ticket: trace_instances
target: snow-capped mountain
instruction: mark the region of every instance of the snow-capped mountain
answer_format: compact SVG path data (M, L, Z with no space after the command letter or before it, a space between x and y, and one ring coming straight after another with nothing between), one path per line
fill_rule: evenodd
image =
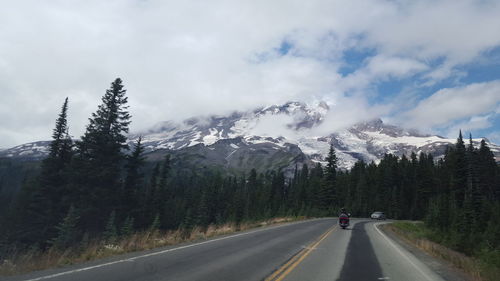
M148 151L153 151L161 148L166 149L177 150L199 144L210 146L223 139L229 139L240 138L242 142L248 144L271 143L279 147L283 147L287 144L297 145L304 154L313 161L323 162L328 151L330 142L334 144L341 168L351 168L357 160L378 161L386 152L399 155L424 152L439 157L443 155L447 145L454 144L457 139L449 139L438 136L424 135L392 125L384 124L382 120L378 119L356 124L348 128L333 131L325 135L316 135L314 128L323 122L330 110L327 104L323 102L311 106L298 102L290 102L280 106L275 105L243 113L234 113L228 116L211 116L204 118L192 118L178 124L167 122L160 124L153 129L142 134L144 143ZM500 147L487 141L494 154L500 157ZM473 139L474 144L478 146L481 139ZM139 135L132 135L131 140L137 139Z
M179 123L169 121L158 124L149 130L129 136L129 142L135 142L140 135L151 160L168 152L185 155L190 155L189 159L193 159L204 164L216 163L227 168L270 167L275 164L282 168L291 167L302 163L323 162L328 151L331 142L335 146L340 168L351 168L357 160L378 161L387 153L399 155L424 152L433 154L436 158L442 156L447 146L455 143L457 139L449 139L438 136L424 135L417 132L386 124L380 119L359 123L347 128L332 130L322 134L328 126L327 120L330 109L326 103L322 102L312 105L299 102L289 102L280 106L274 105L247 112L235 112L226 116L212 116L191 118ZM38 142L0 151L0 157L12 157L39 158L45 155L47 142ZM500 159L500 147L486 140L493 153ZM473 139L474 144L478 146L481 139ZM316 130L321 125L323 130Z
M17 158L35 159L35 160L44 158L48 155L49 149L50 141L36 141L38 142L33 142L20 145L7 149L0 149L0 157Z

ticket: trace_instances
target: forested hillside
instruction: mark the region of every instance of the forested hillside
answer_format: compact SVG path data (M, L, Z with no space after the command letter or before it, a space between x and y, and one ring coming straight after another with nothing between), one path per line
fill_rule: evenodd
M348 172L338 171L335 150L331 145L326 165L296 167L293 177L287 178L280 170L257 173L254 168L239 176L229 176L210 168L187 170L173 166L169 154L152 168L145 164L141 139L132 147L126 146L126 136L131 119L127 109L127 96L122 82L118 77L102 98L102 103L89 119L86 131L80 140L72 140L68 131L68 98L64 103L55 126L49 155L42 163L38 175L25 180L21 191L9 209L1 214L0 258L8 256L11 251L30 248L47 249L51 247L62 249L77 245L84 239L106 239L148 229L170 230L180 228L187 231L195 226L207 227L211 224L252 221L281 216L336 216L339 209L345 206L354 216L367 217L374 211L385 211L389 218L423 220L456 248L469 253L479 250L500 251L500 170L484 140L479 148L465 144L460 133L456 145L448 148L444 158L437 161L430 155L422 154L399 158L388 153L379 164L359 162Z

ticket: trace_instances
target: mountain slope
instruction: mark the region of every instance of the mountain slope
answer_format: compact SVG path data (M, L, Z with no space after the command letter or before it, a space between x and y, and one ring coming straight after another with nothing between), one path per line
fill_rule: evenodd
M262 170L276 168L291 169L296 165L314 162L323 162L328 151L330 142L334 145L339 161L339 167L346 169L352 167L357 160L378 161L387 153L399 155L424 152L440 158L448 145L454 144L457 140L422 134L385 123L379 119L356 124L348 128L326 131L328 116L330 109L326 103L322 102L312 106L298 102L290 102L280 106L275 105L246 112L235 112L226 116L194 117L178 123L170 121L158 124L149 130L129 136L129 141L133 142L141 135L150 160L154 160L169 152L194 164L207 165L214 165L227 169L242 171L252 168ZM45 156L47 142L35 142L0 151L0 157L9 157L26 159L41 158ZM495 156L500 160L500 147L487 141ZM473 139L474 144L478 146L481 139ZM322 130L317 130L321 124Z

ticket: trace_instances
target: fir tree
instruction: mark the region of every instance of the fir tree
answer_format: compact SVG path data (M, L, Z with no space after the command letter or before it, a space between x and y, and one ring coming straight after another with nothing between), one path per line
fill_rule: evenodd
M324 180L319 192L321 203L321 208L331 214L335 213L334 208L338 208L337 196L336 191L336 176L337 160L333 144L330 144L330 147L328 155L326 158L327 163L325 167L324 176Z
M68 210L67 214L63 220L56 228L58 232L57 236L49 242L54 247L60 249L64 249L71 246L75 245L77 243L80 236L80 232L77 226L78 225L79 217L76 209L72 205Z
M123 223L123 224L120 230L120 235L124 237L128 236L132 234L134 230L134 218L130 217L127 217Z
M49 155L47 159L60 160L56 163L59 169L60 169L67 165L67 164L71 158L72 154L71 148L72 142L68 132L69 128L67 122L68 98L66 98L61 109L61 112L58 117L56 121L56 125L53 131L52 137L53 139L49 147Z
M103 238L107 243L111 243L111 244L115 243L118 237L118 235L116 225L116 212L113 210L110 215L107 221L106 227L103 233Z
M481 140L481 141L479 150L477 154L478 162L478 177L479 181L478 183L478 187L481 193L486 198L490 198L494 201L500 201L500 182L498 182L498 167L495 161L495 157L489 148L485 140Z
M156 214L151 224L149 229L152 231L157 231L159 229L160 225L160 218L159 214Z
M158 179L160 168L160 164L156 163L151 174L149 184L144 192L142 203L142 210L139 222L138 223L140 227L145 227L150 226L151 219L154 219L154 216L157 215L157 211L154 205L155 198L157 193Z
M140 136L136 143L133 151L131 155L127 157L127 162L125 166L126 172L126 176L123 191L122 209L125 214L126 212L128 216L136 217L140 211L139 206L139 198L141 194L140 190L143 183L144 174L141 170L144 164L144 159L143 155L144 148L141 142L142 138Z
M210 212L209 203L210 205L209 190L205 187L202 191L201 198L198 207L196 222L197 225L201 226L203 232L205 232L210 222Z
M168 153L164 158L161 168L159 178L159 182L155 194L153 201L155 212L161 213L160 228L165 229L172 225L172 215L170 212L172 207L166 204L171 203L170 198L171 193L168 187L168 180L171 168L170 160L170 156Z
M189 238L195 225L195 223L191 209L188 209L185 216L181 226L182 230L182 237L185 239Z
M121 166L126 157L122 150L129 149L126 143L130 116L128 110L126 92L122 84L122 80L117 78L102 98L102 104L98 106L98 110L91 117L85 133L77 144L78 157L74 167L75 175L74 180L79 192L78 197L82 213L82 219L86 229L97 232L103 229L105 222L99 214L110 212L117 207L120 198L116 195L120 187Z
M460 130L459 136L455 145L455 149L454 154L455 154L454 165L454 175L452 184L453 188L455 194L458 207L462 209L465 196L465 191L467 183L467 167L466 150L461 131Z
M68 132L67 118L68 102L68 97L64 102L54 128L52 136L53 140L50 144L48 156L42 161L39 182L40 187L37 193L41 196L39 198L40 210L41 222L44 226L41 230L44 241L57 234L57 230L55 227L58 222L62 220L64 213L70 206L70 190L68 190L68 170L73 154L72 148L73 144Z

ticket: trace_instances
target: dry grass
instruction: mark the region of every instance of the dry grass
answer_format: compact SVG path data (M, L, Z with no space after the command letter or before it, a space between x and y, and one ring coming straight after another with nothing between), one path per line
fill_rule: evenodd
M78 247L71 248L64 250L59 250L52 248L45 251L33 250L25 252L12 254L10 258L0 261L0 276L8 276L67 265L80 263L130 252L141 251L198 240L205 240L214 237L254 228L306 219L306 217L280 217L258 222L242 223L238 225L233 223L229 223L217 226L212 224L204 230L198 227L193 228L189 233L182 229L171 231L148 231L138 232L126 237L123 237L113 244L108 244L98 240L90 241Z
M484 266L476 259L465 255L459 252L450 249L444 246L429 240L425 238L423 234L416 231L415 232L413 227L408 227L404 225L411 222L387 224L383 226L386 229L391 231L406 241L412 244L433 256L449 262L461 270L470 277L470 280L477 281L499 280L497 279L490 279L491 271L485 271Z

